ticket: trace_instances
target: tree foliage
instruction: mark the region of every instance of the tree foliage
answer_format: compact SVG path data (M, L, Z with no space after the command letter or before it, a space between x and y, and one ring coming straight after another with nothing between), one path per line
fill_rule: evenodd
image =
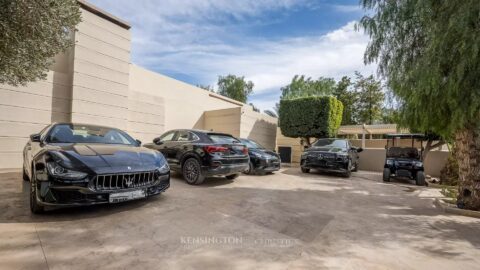
M333 94L340 102L342 102L344 108L342 116L342 120L341 125L352 125L357 124L356 117L356 113L357 111L356 106L358 99L358 93L351 89L352 83L350 77L344 76L336 85L335 90Z
M354 86L355 91L358 95L358 99L355 107L358 111L358 117L357 121L362 124L372 124L376 123L380 121L382 116L382 108L384 100L384 94L382 90L381 82L376 80L372 75L365 77L356 71L356 80Z
M400 99L401 120L410 126L420 127L425 130L431 130L446 137L451 136L455 131L477 122L480 114L480 93L479 89L480 59L480 6L478 0L447 1L427 0L389 1L383 0L360 0L364 8L374 11L373 15L363 17L359 25L370 35L371 39L365 54L365 62L370 63L378 60L380 74L386 77L388 85Z
M0 83L7 83L15 86L40 79L44 79L53 61L53 57L57 54L64 51L69 47L73 45L72 32L77 24L81 21L80 10L76 0L38 0L34 1L28 0L0 0Z
M314 137L317 138L334 137L336 134L340 125L342 118L343 107L342 103L335 98L330 96L324 96L320 97L307 97L292 99L283 99L280 101L279 118L279 126L283 135L289 137L298 137L305 138L307 143L310 144L310 138Z
M249 95L253 92L253 88L254 86L253 82L249 81L247 82L244 77L238 77L234 75L228 75L226 76L219 76L218 81L218 93L222 95L244 103L246 103Z
M274 111L270 110L266 109L268 110L264 110L264 113L272 117L277 118L279 117L277 115Z
M455 154L459 164L459 196L457 200L458 206L473 209L480 209L480 129L479 125L480 113L480 8L478 0L447 1L431 0L404 0L400 1L378 0L360 0L363 7L373 11L371 16L365 16L359 24L371 38L365 54L366 63L378 62L378 72L387 79L388 85L399 99L401 122L408 126L438 134L445 138L455 138Z
M331 95L334 91L336 82L333 78L329 78L321 77L316 80L312 80L310 77L306 78L305 75L295 75L292 80L291 83L286 86L281 88L282 93L281 95L281 99L289 99L301 97L314 96L324 96Z
M202 89L206 90L210 92L215 92L214 88L210 85L206 85L198 84L196 86Z

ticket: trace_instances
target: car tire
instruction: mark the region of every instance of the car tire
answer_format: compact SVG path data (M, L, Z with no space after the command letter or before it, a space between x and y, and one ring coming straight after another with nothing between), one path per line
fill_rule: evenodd
M302 167L301 168L302 173L309 173L310 171L310 169Z
M227 178L225 179L232 180L233 180L239 177L239 174L234 174L225 176Z
M23 171L22 176L23 180L26 181L30 181L30 179L24 168L23 167L22 173Z
M249 169L243 172L248 175L253 175L254 173L254 167L252 162L249 162Z
M384 168L383 175L383 181L386 182L390 182L391 172L392 171L388 168Z
M32 173L32 178L30 182L31 182L30 189L30 209L33 214L40 214L44 212L45 211L43 206L38 204L36 191L37 192L35 176Z
M423 171L418 171L416 174L415 181L416 179L416 185L419 186L424 186L425 184L425 175Z
M203 183L205 179L205 176L203 175L199 161L195 158L189 158L183 163L182 168L182 173L185 180L188 184L193 185L199 185Z
M358 170L358 165L359 167L358 163L359 162L355 163L355 165L353 169L352 167L352 172L357 172Z

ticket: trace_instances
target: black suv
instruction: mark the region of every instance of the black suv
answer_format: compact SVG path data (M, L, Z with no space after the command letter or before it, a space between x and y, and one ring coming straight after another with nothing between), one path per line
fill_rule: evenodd
M414 179L417 185L421 186L425 185L425 178L423 161L422 160L423 145L424 134L387 134L386 156L383 174L383 182L389 182L392 176L403 177ZM411 146L395 145L396 139L411 139ZM420 141L420 152L415 145L415 140Z
M244 173L248 174L263 173L267 173L277 171L280 169L280 158L278 154L272 151L268 150L256 142L252 140L246 139L240 139L241 143L245 144L248 148L250 158L249 169Z
M239 140L228 134L201 130L182 129L178 130L171 130L154 139L152 143L143 146L160 151L165 157L172 170L182 173L184 178L188 184L198 185L204 182L205 177L214 176L226 176L227 179L233 179L237 178L239 174L249 168L249 162L248 149Z
M361 148L357 148L352 146L349 141L345 139L330 138L328 139L319 139L303 152L301 156L301 169L303 173L308 173L312 169L317 169L323 171L331 171L343 173L345 177L350 177L352 171L358 171L359 159L358 153L364 150Z

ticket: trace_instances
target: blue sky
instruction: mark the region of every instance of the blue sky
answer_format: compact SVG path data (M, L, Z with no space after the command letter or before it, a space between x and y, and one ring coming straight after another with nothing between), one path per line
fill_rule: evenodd
M363 55L368 39L363 33L354 30L354 24L363 16L363 11L358 4L358 0L321 0L315 1L295 0L119 0L90 0L96 5L132 24L132 62L144 67L188 83L215 86L218 76L230 74L244 76L255 83L254 92L248 101L263 109L270 109L278 100L281 87L288 83L295 74L304 74L313 78L321 76L339 78L345 75L352 75L357 70L367 75L374 73L375 66L363 66Z

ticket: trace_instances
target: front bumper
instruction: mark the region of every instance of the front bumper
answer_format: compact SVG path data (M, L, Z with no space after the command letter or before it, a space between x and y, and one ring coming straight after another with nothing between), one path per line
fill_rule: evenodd
M310 159L306 158L308 159L304 159L301 161L301 165L303 168L310 169L315 169L329 171L344 172L348 171L348 161L325 160L314 160Z
M63 184L58 181L43 181L37 182L37 204L44 206L64 207L75 206L85 206L112 203L116 202L110 202L110 195L115 193L128 192L142 190L145 196L137 199L145 198L159 194L170 187L170 173L160 176L158 182L151 185L133 188L112 190L94 190L89 187L88 183L82 184Z
M259 160L255 163L254 164L254 170L258 172L272 172L280 170L281 166L280 160L278 159L273 159L275 160L269 159L261 159L263 160Z

